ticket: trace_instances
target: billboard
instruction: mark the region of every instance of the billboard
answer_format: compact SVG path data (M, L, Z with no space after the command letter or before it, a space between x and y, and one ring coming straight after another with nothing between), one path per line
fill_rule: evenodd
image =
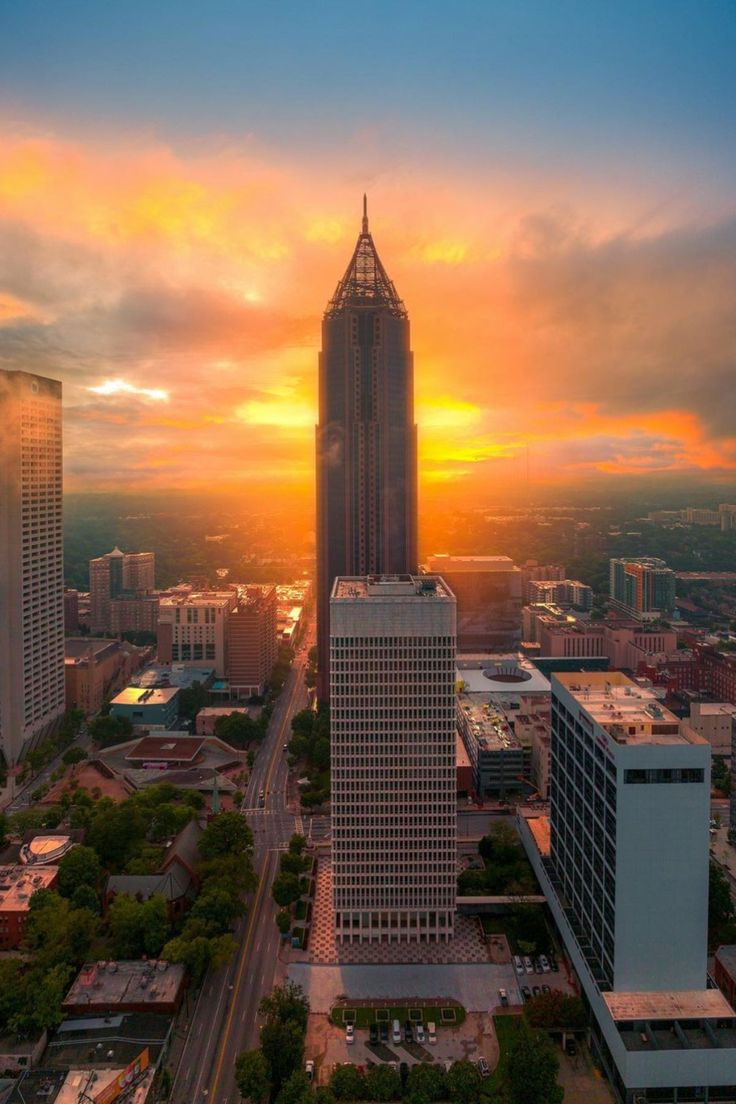
M94 1097L94 1104L110 1104L117 1099L124 1090L129 1087L150 1064L148 1048L145 1048L136 1058Z

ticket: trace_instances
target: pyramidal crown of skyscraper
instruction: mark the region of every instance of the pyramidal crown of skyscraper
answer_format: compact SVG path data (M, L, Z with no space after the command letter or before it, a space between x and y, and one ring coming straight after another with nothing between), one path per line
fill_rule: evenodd
M347 309L378 307L386 308L398 318L407 318L407 311L379 257L370 231L367 212L367 197L364 193L362 227L353 254L345 272L327 306L325 317L335 317Z

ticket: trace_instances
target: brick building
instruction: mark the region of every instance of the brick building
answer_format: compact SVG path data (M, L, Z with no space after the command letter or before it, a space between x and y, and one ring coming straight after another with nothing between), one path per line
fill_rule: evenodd
M30 869L25 865L0 866L0 950L10 950L18 948L22 942L30 906L30 900L34 893L42 889L54 889L58 876L58 867L49 865L39 865Z

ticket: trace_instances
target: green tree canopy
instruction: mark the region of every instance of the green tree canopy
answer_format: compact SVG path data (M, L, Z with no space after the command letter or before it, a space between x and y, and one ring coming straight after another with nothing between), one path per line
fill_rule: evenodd
M96 891L100 881L102 871L97 853L91 846L75 846L61 859L58 869L58 891L61 896L71 898L79 886L86 886Z
M275 986L271 993L262 999L259 1008L260 1014L269 1020L277 1020L282 1023L291 1021L296 1023L302 1032L306 1033L309 1011L309 1001L302 987L294 982L289 981L284 986Z
M270 1071L267 1061L260 1048L248 1051L241 1052L236 1059L235 1072L235 1079L241 1096L253 1104L265 1104L269 1099L271 1090Z
M253 845L253 835L244 818L240 813L232 811L220 813L211 820L200 839L199 844L200 853L204 859L213 859L219 857L243 855L251 850Z
M387 1102L399 1100L401 1096L402 1085L399 1073L388 1064L378 1063L369 1068L366 1075L366 1091L367 1099L378 1102Z
M587 1025L587 1016L584 1004L580 997L568 995L555 988L549 992L532 999L524 1008L524 1015L531 1026L542 1029L554 1029L566 1031L583 1031Z
M426 1062L419 1062L412 1066L409 1072L406 1087L409 1095L415 1093L424 1094L429 1101L440 1101L446 1099L447 1089L447 1081L445 1071L440 1065Z
M295 1070L283 1084L276 1098L275 1104L312 1104L313 1100L312 1086L303 1070Z
M510 1050L507 1067L511 1104L561 1104L565 1091L557 1083L559 1063L556 1053L548 1038L541 1032L532 1029L522 1020Z
M461 1060L453 1063L447 1075L447 1086L450 1099L458 1104L477 1104L480 1098L482 1081L478 1070L473 1062L466 1060Z
M268 1063L271 1073L272 1091L277 1093L291 1075L302 1067L304 1055L304 1032L299 1023L291 1019L284 1021L277 1018L268 1018L264 1024L261 1033L261 1049Z
M170 933L167 904L163 896L157 894L145 901L139 901L125 894L118 894L111 902L108 912L108 919L113 950L116 957L121 959L138 958L144 955L158 957Z
M330 1076L329 1087L338 1101L360 1101L365 1099L366 1089L366 1077L355 1065L338 1065L334 1067Z

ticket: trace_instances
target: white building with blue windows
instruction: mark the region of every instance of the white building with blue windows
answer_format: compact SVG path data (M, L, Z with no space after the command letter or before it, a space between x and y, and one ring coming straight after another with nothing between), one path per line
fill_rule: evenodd
M592 1011L592 1043L624 1104L736 1101L736 1015L718 989L707 987L708 836L710 797L710 749L708 741L677 720L652 694L620 672L585 672L553 675L549 817L521 817L520 832Z

